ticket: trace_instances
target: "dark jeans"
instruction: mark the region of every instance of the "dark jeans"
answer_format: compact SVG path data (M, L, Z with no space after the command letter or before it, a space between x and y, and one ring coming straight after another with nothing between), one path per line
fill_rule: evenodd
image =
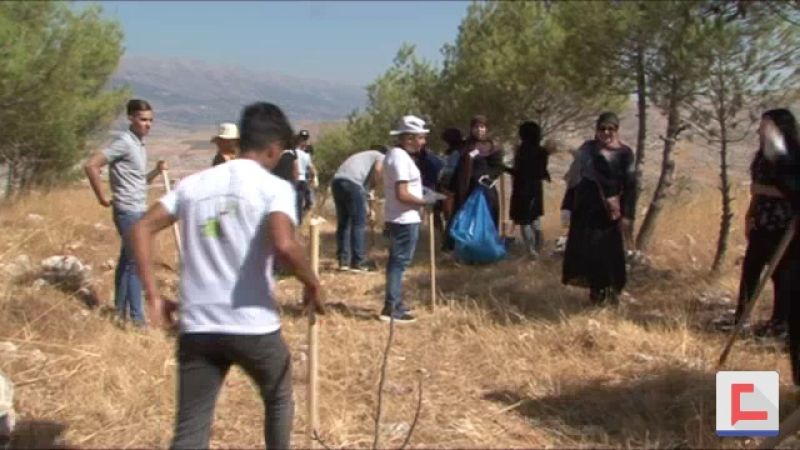
M117 312L122 319L126 319L130 312L130 318L138 325L146 325L142 301L142 287L138 274L130 234L133 227L143 215L144 211L126 211L114 207L113 212L113 220L121 239L121 248L115 272L115 290L114 299Z
M264 433L266 446L270 449L289 449L294 409L291 376L291 364L289 351L279 331L262 335L241 335L206 333L185 333L180 336L178 348L179 371L177 420L172 448L184 448L191 449L208 448L212 421L217 397L225 377L232 364L237 364L248 374L258 388L265 407Z
M345 179L334 179L331 186L337 217L336 241L337 245L337 257L340 265L355 266L362 264L365 260L366 203L366 193L363 187L352 181Z
M390 247L386 273L386 289L384 309L388 311L392 311L396 318L409 311L402 298L402 278L404 272L412 260L414 255L420 227L420 223L410 224L385 223L389 235Z
M737 320L743 312L747 299L751 299L757 286L761 275L775 251L785 231L781 230L772 231L760 229L753 229L748 238L748 243L742 267L739 289L739 295L736 314ZM792 297L786 297L787 293L783 286L786 282L785 277L792 275L776 269L771 278L774 290L772 315L770 321L777 323L784 323L788 318L788 310Z
M295 186L296 194L296 204L298 223L299 225L301 223L304 215L311 207L311 192L308 183L305 181L298 181Z

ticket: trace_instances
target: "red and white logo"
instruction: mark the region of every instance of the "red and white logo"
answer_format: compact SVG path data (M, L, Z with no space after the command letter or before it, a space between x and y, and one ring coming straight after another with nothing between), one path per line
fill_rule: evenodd
M716 431L718 436L754 437L759 436L776 436L779 432L779 374L774 371L723 371L716 374Z

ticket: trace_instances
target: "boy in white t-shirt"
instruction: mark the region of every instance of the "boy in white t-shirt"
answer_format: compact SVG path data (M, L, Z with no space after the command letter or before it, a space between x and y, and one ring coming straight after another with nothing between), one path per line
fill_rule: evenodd
M387 152L384 161L384 178L385 210L384 215L390 242L390 248L387 266L385 303L379 318L384 321L414 322L415 318L411 315L402 298L402 280L403 274L413 258L418 237L421 218L418 209L429 204L423 197L423 187L420 172L410 154L418 153L425 144L429 130L425 128L425 122L417 116L410 115L402 117L390 135L398 137L396 146Z
M295 192L290 184L270 173L291 139L292 131L287 119L277 105L256 103L246 107L242 114L239 158L184 178L175 189L149 210L133 230L134 249L148 304L148 315L154 327L171 325L175 303L161 299L153 272L151 251L156 233L179 221L182 235L182 257L180 275L180 335L178 343L178 412L172 448L208 448L210 431L217 395L231 364L240 365L259 388L265 407L265 442L268 448L289 448L294 407L292 393L289 351L281 336L278 309L274 295L273 262L276 256L305 285L304 301L323 314L319 283L294 236L295 219Z

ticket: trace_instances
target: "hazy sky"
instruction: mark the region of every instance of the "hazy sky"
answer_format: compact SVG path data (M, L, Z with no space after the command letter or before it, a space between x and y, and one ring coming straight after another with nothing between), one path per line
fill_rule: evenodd
M454 41L460 21L466 13L468 1L443 1L256 1L234 2L210 1L193 2L185 1L111 1L101 2L107 15L120 21L124 27L126 55L137 56L172 57L199 59L211 63L234 64L257 70L266 70L290 75L350 82L361 86L372 80L389 66L397 50L404 41L415 44L419 55L433 61L441 61L440 50L443 44Z

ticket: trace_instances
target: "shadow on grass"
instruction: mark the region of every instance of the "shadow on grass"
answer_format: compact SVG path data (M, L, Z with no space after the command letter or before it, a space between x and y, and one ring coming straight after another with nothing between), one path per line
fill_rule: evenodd
M484 399L505 405L506 410L513 411L529 420L534 427L557 429L575 443L593 443L601 445L632 447L691 448L719 446L722 441L715 437L715 377L713 373L681 369L666 369L660 374L622 384L609 385L599 381L590 381L584 384L562 387L558 394L537 398L530 398L513 391L501 390L488 393Z
M373 321L378 319L376 309L372 308L367 308L355 305L348 305L342 302L332 302L324 304L328 314L337 314L349 318L358 320ZM296 303L288 305L282 305L281 310L281 314L293 318L300 318L308 316L308 310L304 307Z
M63 435L67 427L62 423L46 420L21 420L17 425L8 445L8 448L19 449L64 449L68 448L63 441Z

